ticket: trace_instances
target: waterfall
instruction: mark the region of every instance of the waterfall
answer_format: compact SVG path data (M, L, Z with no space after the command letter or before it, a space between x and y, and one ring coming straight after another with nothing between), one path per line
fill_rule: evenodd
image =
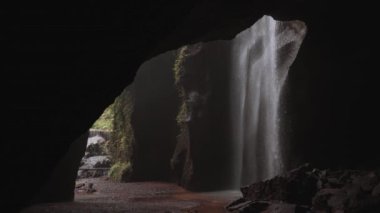
M279 137L280 125L280 111L279 113L281 91L285 82L289 68L295 58L302 41L306 33L306 27L301 21L282 22L278 22L268 16L264 16L250 28L238 34L233 41L232 56L233 63L231 81L231 113L234 147L234 173L237 176L233 178L236 187L254 182L270 178L282 172L283 168L284 157L281 147L283 146Z

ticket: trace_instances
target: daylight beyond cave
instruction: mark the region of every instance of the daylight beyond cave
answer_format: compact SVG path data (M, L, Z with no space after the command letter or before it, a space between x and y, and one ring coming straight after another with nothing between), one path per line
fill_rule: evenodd
M306 32L306 26L301 21L277 22L268 16L264 16L250 28L240 33L232 41L216 41L185 46L177 50L162 54L143 64L140 68L134 82L116 100L113 109L115 113L113 121L114 134L111 146L111 160L114 165L111 169L114 180L125 181L140 181L153 180L176 181L181 185L194 190L209 190L235 188L260 180L267 179L282 172L286 167L280 134L281 128L281 91L284 86L289 68L295 59Z

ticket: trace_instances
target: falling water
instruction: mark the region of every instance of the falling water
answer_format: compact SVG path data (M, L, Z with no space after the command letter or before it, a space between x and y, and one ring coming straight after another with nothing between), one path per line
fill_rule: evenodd
M294 60L306 32L306 27L301 21L283 22L278 22L267 16L265 16L251 27L238 35L233 41L233 48L232 52L233 64L231 98L232 104L233 138L236 145L235 150L235 185L238 186L248 184L256 181L270 178L281 172L284 168L283 162L284 158L281 148L282 145L279 137L280 121L279 111L281 90L287 77L289 67Z

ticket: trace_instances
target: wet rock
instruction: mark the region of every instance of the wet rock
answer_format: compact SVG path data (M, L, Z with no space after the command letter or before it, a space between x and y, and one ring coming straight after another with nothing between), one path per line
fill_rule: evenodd
M334 194L332 195L328 201L328 205L333 208L338 209L343 209L348 199L347 194L343 191L345 190L339 190Z
M327 178L327 182L326 187L337 188L342 186L341 182L337 179L339 178Z
M107 156L94 156L88 158L82 159L83 163L83 164L80 168L80 169L84 169L101 168L109 168L111 164L111 161L109 157Z
M251 202L249 203L243 208L238 212L246 213L255 212L260 212L264 211L269 207L269 203L265 202Z
M241 212L254 202L250 200L248 200L244 198L240 198L232 202L228 205L227 204L226 209L232 212Z
M380 184L377 185L377 187L376 185L372 191L372 196L380 196Z
M86 192L88 193L92 193L96 192L96 189L93 188L93 183L89 183L87 186Z
M85 158L88 158L94 156L107 155L107 151L106 146L107 143L103 137L99 136L95 136L88 139L86 151L85 156Z
M252 201L244 199L239 199L239 202L234 202L227 206L226 209L231 212L238 213L274 213L272 212L281 213L305 213L310 212L310 211L309 207L292 204L279 201Z
M363 192L368 192L372 191L372 190L376 185L379 181L379 179L376 175L375 173L371 172L370 173L364 176L357 177L354 181L358 185L360 185L361 190L365 191Z
M286 193L287 185L287 179L283 177L276 177L272 179L267 181L263 181L247 186L241 188L241 191L244 197L249 199L250 200L286 200L287 192Z
M94 157L84 158L82 160L81 165L78 171L77 178L102 177L101 176L107 175L108 171L108 169L111 165L111 161L109 157L107 156L92 156Z
M94 144L99 143L105 142L105 140L102 136L96 135L95 136L89 137L87 141L87 146Z
M92 170L88 169L85 169L78 171L78 175L77 177L78 179L85 178L93 178L105 176L108 174L108 170L100 169L94 169Z
M263 181L247 186L241 188L244 197L250 200L256 201L257 200L278 200L287 202L292 203L296 203L308 205L311 203L310 197L316 193L317 189L317 180L316 172L308 165L304 165L291 171L284 176L276 176L275 178L265 181Z
M345 191L341 189L336 189L326 188L328 189L323 189L318 192L317 193L314 197L312 202L313 210L316 211L329 211L330 209L335 211L339 211L344 210L347 205L348 197Z
M94 187L94 184L92 183L78 183L75 188L76 192L78 192L93 193L97 191Z
M76 184L75 188L78 189L79 189L85 186L85 183L78 183L80 184Z
M270 204L269 207L262 213L297 213L306 213L310 212L310 210L308 206L303 206L281 202L275 202Z
M376 196L377 197L371 197L373 196L358 200L355 204L356 205L351 205L347 208L347 212L358 213L376 213L380 212L380 197Z
M297 169L293 170L282 176L278 176L266 181L256 183L240 188L243 194L243 198L236 201L227 206L227 210L235 212L282 212L286 213L291 212L308 212L325 213L329 212L336 213L371 213L380 212L380 183L378 172L351 170L320 170L311 168L307 163ZM264 203L268 204L266 208L261 209L257 207L258 203Z
M349 206L355 206L357 202L359 196L360 197L362 193L362 192L359 185L354 184L350 183L349 183L343 187L348 197L349 201Z

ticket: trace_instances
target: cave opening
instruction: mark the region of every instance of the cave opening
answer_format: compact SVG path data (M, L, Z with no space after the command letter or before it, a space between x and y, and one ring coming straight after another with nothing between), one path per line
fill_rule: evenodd
M378 135L380 115L378 96L378 64L379 34L377 28L378 12L375 3L362 2L278 1L142 1L115 3L93 1L74 4L50 3L11 4L1 10L3 24L0 39L5 44L2 50L3 119L1 159L4 172L1 183L3 212L16 212L29 207L25 212L143 212L142 205L152 211L193 211L198 198L185 193L236 189L247 183L255 183L241 187L242 198L228 206L228 211L272 212L281 208L291 212L380 212L380 161ZM89 137L97 141L88 130L104 109L130 84L129 97L135 105L119 110L119 131L114 131L133 145L116 142L114 152L120 154L116 166L112 164L100 174L108 187L102 188L95 182L90 189L98 190L74 201L75 183L79 171ZM271 36L241 35L238 42L232 41L236 35L254 24L266 13L278 20L301 20L307 24L307 34L288 72L261 72L259 66L271 71L275 60L284 61L284 68L290 60L280 60L298 45L293 41L279 49L273 58L273 44L287 43ZM174 49L168 72L171 79L167 85L157 85L164 77L156 73L166 73L157 65L152 75L144 74L140 85L131 84L140 65L154 56ZM170 183L189 202L180 204L164 194L173 192L171 187L138 183ZM290 32L270 23L260 32ZM283 84L271 84L277 79L285 79ZM120 179L111 181L110 172ZM132 191L145 192L152 196L146 196ZM165 87L171 96L161 93ZM170 105L173 97L178 101Z
M289 68L296 56L306 32L305 24L299 21L279 22L268 16L264 16L252 26L239 34L233 40L223 40L187 45L175 50L166 52L146 62L140 67L132 84L127 87L103 113L89 130L86 151L79 168L75 190L77 200L87 199L88 194L96 193L98 186L100 191L109 191L107 181L115 184L124 183L128 184L125 190L141 187L148 191L155 187L171 190L178 194L183 193L181 188L172 186L176 184L187 189L204 193L189 196L204 196L208 193L207 199L215 199L222 203L242 195L238 190L241 186L272 178L285 172L285 159L282 158L280 136L280 104L281 90L285 83ZM119 189L113 188L118 194L123 185L119 185Z
M140 67L134 80L120 95L88 132L72 143L68 153L57 166L51 179L41 191L44 196L52 194L51 200L68 201L75 195L75 202L32 206L24 212L39 212L43 209L53 212L65 208L77 211L138 211L143 212L170 211L210 212L239 211L271 212L283 209L292 212L322 211L356 209L360 212L379 208L380 171L349 170L348 168L375 165L371 158L363 155L368 151L363 148L359 149L360 154L354 158L346 157L355 152L354 148L341 151L341 147L345 142L340 135L351 144L356 144L348 137L359 138L366 128L355 126L359 131L346 131L354 128L344 123L346 120L363 121L357 114L356 108L363 109L358 103L341 100L332 96L342 91L332 81L341 78L342 57L336 61L323 54L337 54L344 45L329 49L337 40L327 38L322 29L325 25L313 23L314 34L306 35L306 24L300 21L277 21L265 15L252 26L236 35L232 40L220 40L190 44L162 54L146 62ZM290 171L286 171L310 160L323 166L339 170L319 169L307 164ZM76 161L75 174L66 179L62 176L72 172ZM321 34L327 43L318 43ZM344 77L349 82L354 82L351 75ZM332 64L324 71L322 64ZM356 113L354 117L348 116L350 111ZM342 112L338 106L344 106L346 111ZM331 82L324 82L325 74ZM361 157L367 161L360 164ZM353 71L346 64L347 71Z

